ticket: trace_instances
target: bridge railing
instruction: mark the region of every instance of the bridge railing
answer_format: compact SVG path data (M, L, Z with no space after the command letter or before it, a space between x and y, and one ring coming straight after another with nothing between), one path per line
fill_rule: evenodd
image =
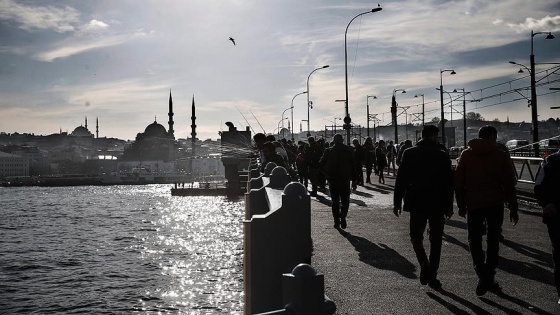
M530 157L524 157L512 156L511 158L513 162L516 173L516 176L519 183L534 184L537 176L541 168L541 164L544 158Z

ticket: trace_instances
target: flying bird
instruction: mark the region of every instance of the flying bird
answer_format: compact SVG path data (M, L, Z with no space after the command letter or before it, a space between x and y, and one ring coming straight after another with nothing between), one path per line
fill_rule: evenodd
M229 40L235 45L236 45L235 40L234 38L230 37L229 36Z

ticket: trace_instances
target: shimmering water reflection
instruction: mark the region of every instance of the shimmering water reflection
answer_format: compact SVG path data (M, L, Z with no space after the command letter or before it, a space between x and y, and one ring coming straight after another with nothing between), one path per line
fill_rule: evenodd
M167 185L45 188L32 187L0 189L4 217L0 222L0 308L9 313L113 313L241 314L243 309L242 248L242 223L243 201L228 201L225 197L172 197Z

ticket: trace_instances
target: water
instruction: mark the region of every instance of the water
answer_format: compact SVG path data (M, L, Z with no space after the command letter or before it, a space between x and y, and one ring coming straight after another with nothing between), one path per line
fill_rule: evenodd
M42 188L38 187L0 188L0 312L5 314L26 313L153 314L165 313L176 314L241 314L243 309L242 240L243 202L228 201L225 197L171 197L169 185L148 185L146 186L64 187Z

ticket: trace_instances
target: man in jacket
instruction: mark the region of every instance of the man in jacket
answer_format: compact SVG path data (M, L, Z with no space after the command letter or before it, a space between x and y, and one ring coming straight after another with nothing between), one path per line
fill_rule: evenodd
M431 125L426 125L422 131L422 139L414 146L404 151L401 164L396 177L394 196L394 214L398 217L401 213L401 205L404 197L404 211L410 212L410 235L413 248L421 267L420 280L422 285L428 284L435 290L441 289L441 283L437 278L441 254L442 240L445 218L450 218L453 213L453 176L450 158L447 153L441 150L437 143L438 127ZM430 254L428 258L423 245L423 236L427 223L429 227Z
M353 157L353 152L351 148L343 144L344 140L343 135L337 134L333 137L334 144L335 145L325 150L319 162L326 175L329 186L330 193L332 201L332 211L334 222L334 227L337 229L341 228L344 229L347 227L346 217L349 209L350 193L350 184L354 189L356 186L356 175Z
M479 129L479 138L469 141L467 149L463 151L459 159L455 174L455 191L460 216L465 217L467 214L468 240L474 268L479 279L475 294L482 296L488 291L499 291L501 287L494 281L499 254L499 238L504 215L504 202L507 202L510 213L510 220L515 225L518 221L518 206L515 189L516 181L516 176L509 157L497 144L497 129L491 126L484 126ZM482 238L486 231L485 222L487 226L487 250L485 255L482 244Z
M540 172L538 173L534 189L535 195L540 206L543 207L543 221L547 226L548 232L552 246L552 252L554 264L554 279L559 299L557 304L560 304L560 215L560 195L558 189L560 186L560 150L558 152L547 157L543 163Z

